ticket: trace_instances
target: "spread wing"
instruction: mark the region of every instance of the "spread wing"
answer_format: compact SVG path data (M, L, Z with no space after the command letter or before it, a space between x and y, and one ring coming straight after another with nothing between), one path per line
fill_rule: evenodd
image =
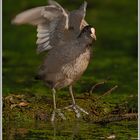
M57 5L50 5L48 6L43 6L31 9L23 12L19 14L13 19L12 23L19 24L27 24L36 25L37 27L37 38L38 36L37 42L36 42L38 46L37 48L37 52L39 53L44 51L47 50L51 49L55 44L56 40L57 40L62 36L60 36L64 29L67 28L68 19L67 16L68 16L64 9L61 6ZM60 29L59 30L59 31L56 30ZM56 35L57 33L57 37ZM55 35L55 39L54 37Z
M84 18L85 18L86 12L87 2L84 2L80 7L80 8L71 12L70 11L69 18L69 26L75 30L73 31L77 34L81 33L80 32L83 28L84 27L88 25L88 23L86 22Z
M38 38L36 43L38 44L37 52L39 53L44 51L49 50L54 47L55 47L57 43L61 40L64 30L68 28L68 24L67 26L68 20L68 15L62 11L63 10L56 7L50 6L45 6L42 11L42 15L46 20L46 21L37 25L37 36ZM47 20L48 19L50 20Z
M62 6L56 2L52 0L49 0L49 5L47 6L42 6L25 11L19 14L13 19L12 23L17 24L29 24L37 26L37 38L38 38L36 42L38 46L37 48L37 52L40 53L44 51L49 50L56 46L63 37L64 35L64 31L69 29L72 28L74 33L77 34L80 32L81 28L85 26L85 22L86 23L84 19L86 10L86 6L87 4L86 2L77 10L70 12L64 10Z

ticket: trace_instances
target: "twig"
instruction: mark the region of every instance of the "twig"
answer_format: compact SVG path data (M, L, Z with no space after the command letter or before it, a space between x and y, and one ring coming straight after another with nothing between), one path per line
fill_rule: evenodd
M98 86L106 83L108 81L106 80L101 82L100 82L92 86L89 92L89 95L92 94L94 89Z
M97 98L97 100L105 96L106 95L110 94L110 92L111 94L113 90L114 91L118 86L119 85L115 85L115 86L106 92L102 95Z

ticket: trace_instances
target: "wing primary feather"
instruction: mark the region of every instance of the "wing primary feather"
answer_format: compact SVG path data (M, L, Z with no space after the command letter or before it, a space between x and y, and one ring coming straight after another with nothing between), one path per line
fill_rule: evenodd
M53 0L48 0L48 2L50 5L54 5L58 7L58 8L62 10L64 17L65 15L66 20L65 25L65 29L68 29L69 27L69 18L67 13L64 9L60 4Z
M41 44L47 42L48 42L49 38L50 37L46 37L44 38L38 38L36 42L36 44Z
M40 6L40 7L33 8L25 11L19 14L12 20L12 24L29 24L36 25L43 22L44 20L43 16L42 18L40 18L41 12L44 6Z
M44 33L41 32L37 33L37 35L38 38L43 38L49 36L49 33Z
M48 3L51 5L53 5L61 9L62 9L62 6L60 4L53 0L48 0Z
M37 49L37 53L39 54L40 53L44 51L46 51L52 49L52 46L51 45L47 45L47 44L49 44L48 42L47 44L45 43L44 45L39 45ZM46 45L45 44L46 44ZM46 46L47 45L47 46Z

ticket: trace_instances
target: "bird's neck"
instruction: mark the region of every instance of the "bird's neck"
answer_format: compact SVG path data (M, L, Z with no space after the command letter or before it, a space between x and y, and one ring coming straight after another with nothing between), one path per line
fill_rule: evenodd
M86 36L78 38L80 43L86 45L87 46L92 44L93 40L93 39Z

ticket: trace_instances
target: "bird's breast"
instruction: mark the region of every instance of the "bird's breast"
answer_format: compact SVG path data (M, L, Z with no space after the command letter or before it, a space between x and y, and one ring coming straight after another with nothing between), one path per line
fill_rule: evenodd
M76 79L80 77L86 69L89 63L91 52L89 48L86 48L84 52L79 55L76 59L67 64L62 67L62 71L64 75L65 73L65 76L71 79Z

